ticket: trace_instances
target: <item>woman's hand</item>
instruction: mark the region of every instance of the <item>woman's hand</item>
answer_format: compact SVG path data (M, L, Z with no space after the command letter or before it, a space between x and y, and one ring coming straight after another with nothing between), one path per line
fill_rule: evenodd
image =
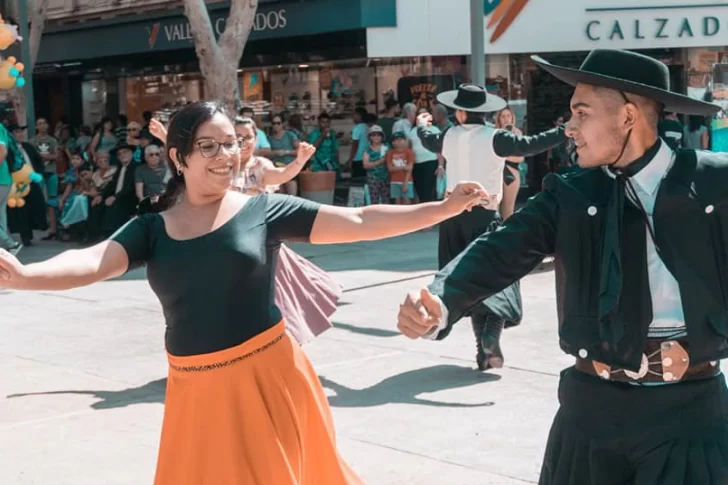
M156 119L150 119L149 130L153 136L159 139L166 144L167 134L167 130L161 122Z
M297 152L297 160L302 163L307 162L314 155L316 151L316 147L306 142L300 142Z
M454 216L465 211L469 211L474 207L480 204L483 199L489 196L481 184L474 182L462 182L456 186L443 203Z
M22 289L25 278L25 267L18 259L7 251L0 248L0 288L18 289Z

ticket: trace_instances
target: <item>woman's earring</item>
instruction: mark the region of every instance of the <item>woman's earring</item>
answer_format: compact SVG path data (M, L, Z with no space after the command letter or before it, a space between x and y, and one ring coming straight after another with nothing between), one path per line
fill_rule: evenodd
M182 173L181 169L179 165L177 165L176 168L177 175L180 176L182 175Z

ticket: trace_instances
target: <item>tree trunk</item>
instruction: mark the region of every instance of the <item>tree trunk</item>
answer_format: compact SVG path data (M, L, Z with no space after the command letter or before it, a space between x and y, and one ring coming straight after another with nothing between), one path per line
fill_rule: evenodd
M19 1L27 1L29 28L29 38L21 41L29 43L30 59L21 59L24 65L24 69L23 76L27 79L32 79L32 74L37 58L43 31L45 26L49 0L16 0ZM26 124L27 120L27 107L25 90L22 88L15 88L9 94L9 99L13 105L16 115L17 121L21 126Z
M184 8L193 38L201 72L205 81L205 98L220 101L233 114L239 107L239 87L237 77L237 69L257 11L257 0L231 0L231 5L225 29L216 43L216 41L206 4L204 0L184 0Z

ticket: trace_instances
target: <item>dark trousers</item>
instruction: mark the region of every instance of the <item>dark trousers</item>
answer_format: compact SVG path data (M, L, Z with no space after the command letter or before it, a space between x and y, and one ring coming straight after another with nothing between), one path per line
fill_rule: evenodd
M728 483L728 389L723 375L713 378L659 386L640 386L606 381L570 368L562 372L559 387L560 408L556 416L550 433L541 474L540 485L723 485Z
M359 160L361 161L353 161L352 164L352 177L355 178L359 178L366 177L366 170L363 165L363 161Z
M486 232L494 231L503 223L497 212L480 207L475 207L470 211L464 212L441 223L439 229L438 254L438 265L440 270L463 252L472 242ZM474 325L483 326L488 316L495 316L505 321L507 327L517 325L522 320L522 306L519 281L504 290L492 296L473 308L469 313Z
M24 200L26 204L21 208L7 208L8 219L8 223L11 233L19 233L24 244L31 242L33 238L33 230L37 230L44 231L48 229L47 218L46 204L42 186L37 183L32 183L30 191Z
M414 164L412 174L412 176L416 193L420 202L430 202L436 200L436 188L437 180L436 173L438 160L435 160Z

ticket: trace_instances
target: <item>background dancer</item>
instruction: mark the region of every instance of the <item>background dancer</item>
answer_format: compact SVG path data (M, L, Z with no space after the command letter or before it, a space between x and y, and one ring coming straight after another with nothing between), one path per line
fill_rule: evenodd
M533 198L498 231L478 238L462 255L441 271L429 289L408 297L400 314L399 328L411 338L433 331L433 322L450 327L468 308L530 272L548 254L555 254L560 345L563 351L576 357L576 365L562 371L559 387L560 406L550 433L540 480L540 485L723 485L728 483L728 389L718 361L728 357L728 305L725 292L728 275L724 231L728 221L728 155L687 149L675 152L657 136L661 111L707 116L721 107L671 92L669 67L650 57L626 51L598 49L590 53L579 70L555 66L535 56L533 60L553 75L576 88L571 100L572 115L565 133L575 141L581 171L568 176L546 175L544 191Z
M563 129L559 128L531 137L525 137L510 130L496 130L485 122L485 113L503 110L507 103L501 98L487 93L483 87L463 83L457 90L441 93L437 98L440 103L456 110L455 116L460 125L441 131L428 129L432 122L432 117L426 113L418 116L418 134L425 148L442 155L446 161L447 190L451 191L461 181L472 180L482 183L490 197L473 210L443 222L439 229L438 263L440 270L483 233L495 230L502 222L497 210L502 199L504 174L506 158L531 156L547 150L565 140ZM479 370L502 367L504 359L500 346L500 335L505 326L517 325L523 316L519 285L517 281L509 287L468 310L468 314L471 318L477 349L476 360ZM449 333L449 328L434 337L443 340Z
M13 289L54 291L79 287L122 275L129 269L147 264L150 285L160 299L165 317L169 370L162 433L155 485L197 485L204 483L239 485L260 484L290 485L307 484L348 485L361 483L337 452L331 415L323 388L305 354L287 335L273 297L272 265L281 240L305 240L320 244L375 240L413 232L444 220L472 207L486 194L478 184L460 184L446 201L410 206L371 206L357 209L326 206L295 197L276 194L250 196L229 190L239 159L240 145L232 122L217 103L193 103L182 108L171 120L167 142L169 167L173 175L161 202L167 210L134 218L107 240L88 249L67 251L44 262L24 265L6 251L0 251L0 285Z

